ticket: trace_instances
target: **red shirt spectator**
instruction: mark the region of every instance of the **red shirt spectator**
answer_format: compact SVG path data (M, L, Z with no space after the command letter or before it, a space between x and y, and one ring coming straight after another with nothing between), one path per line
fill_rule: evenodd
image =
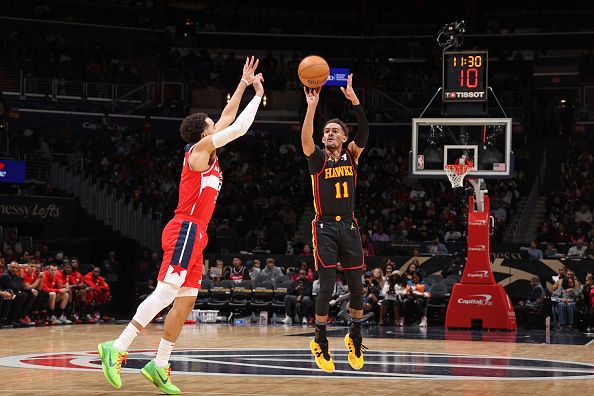
M36 268L34 264L29 264L26 270L22 271L23 283L24 283L26 287L30 287L32 285L37 281L39 277L39 273Z
M66 276L67 283L70 285L81 285L85 284L85 281L83 276L80 272L76 271L72 271L71 273Z
M44 272L44 274L41 285L43 291L48 292L56 292L56 293L60 292L63 287L62 278L57 269L57 267L52 265L48 270Z
M106 282L104 278L92 271L93 272L88 272L84 277L84 279L85 283L95 291L99 292L104 291L109 291L109 286ZM96 274L97 276L94 275Z

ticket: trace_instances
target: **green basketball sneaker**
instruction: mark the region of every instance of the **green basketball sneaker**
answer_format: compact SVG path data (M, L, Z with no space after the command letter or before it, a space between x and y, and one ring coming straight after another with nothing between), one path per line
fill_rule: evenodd
M166 368L160 368L156 366L154 360L151 360L140 370L143 376L153 383L155 385L164 393L170 395L177 395L181 393L180 389L171 383L170 374L171 371L169 363Z
M113 347L114 340L98 344L98 351L101 359L103 372L105 377L112 386L118 389L122 387L121 376L120 378L121 365L126 359L127 352L121 352Z

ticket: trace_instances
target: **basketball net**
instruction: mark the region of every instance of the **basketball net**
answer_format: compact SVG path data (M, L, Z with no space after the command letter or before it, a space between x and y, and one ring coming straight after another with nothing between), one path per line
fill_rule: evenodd
M460 164L446 164L444 167L444 171L445 171L451 184L452 188L463 187L463 181L465 177L472 168L472 165Z

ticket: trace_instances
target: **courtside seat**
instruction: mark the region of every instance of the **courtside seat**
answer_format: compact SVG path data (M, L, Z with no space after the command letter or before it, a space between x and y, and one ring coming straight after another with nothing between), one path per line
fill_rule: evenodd
M251 286L251 281L243 281L232 286L232 291L231 300L228 305L230 310L235 313L245 312L250 308L253 292Z
M274 296L274 290L272 282L267 281L265 282L257 282L254 289L253 296L252 304L251 305L253 310L256 311L270 310Z
M437 323L441 324L445 323L445 319L448 299L449 295L448 286L442 282L438 282L431 286L431 297L427 303L427 309L426 314L428 322Z
M215 286L210 289L210 296L208 304L208 308L214 310L224 311L228 310L228 306L231 301L233 281L226 280L221 282L221 284Z
M195 308L200 309L206 309L208 305L209 301L210 293L210 289L214 286L214 282L212 280L203 278L200 289L199 289L197 298L195 304Z

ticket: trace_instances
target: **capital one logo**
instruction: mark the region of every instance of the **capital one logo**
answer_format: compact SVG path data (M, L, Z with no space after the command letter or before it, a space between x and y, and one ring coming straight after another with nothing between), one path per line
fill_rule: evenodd
M467 276L469 278L488 278L488 276L489 272L486 270L478 270L480 271L476 271L468 273Z
M466 305L483 306L492 306L494 301L491 301L493 295L485 294L473 294L475 295L470 295L465 298L461 298L456 301L460 304Z
M474 245L476 246L468 247L468 251L478 251L482 252L486 251L486 246L484 245Z

